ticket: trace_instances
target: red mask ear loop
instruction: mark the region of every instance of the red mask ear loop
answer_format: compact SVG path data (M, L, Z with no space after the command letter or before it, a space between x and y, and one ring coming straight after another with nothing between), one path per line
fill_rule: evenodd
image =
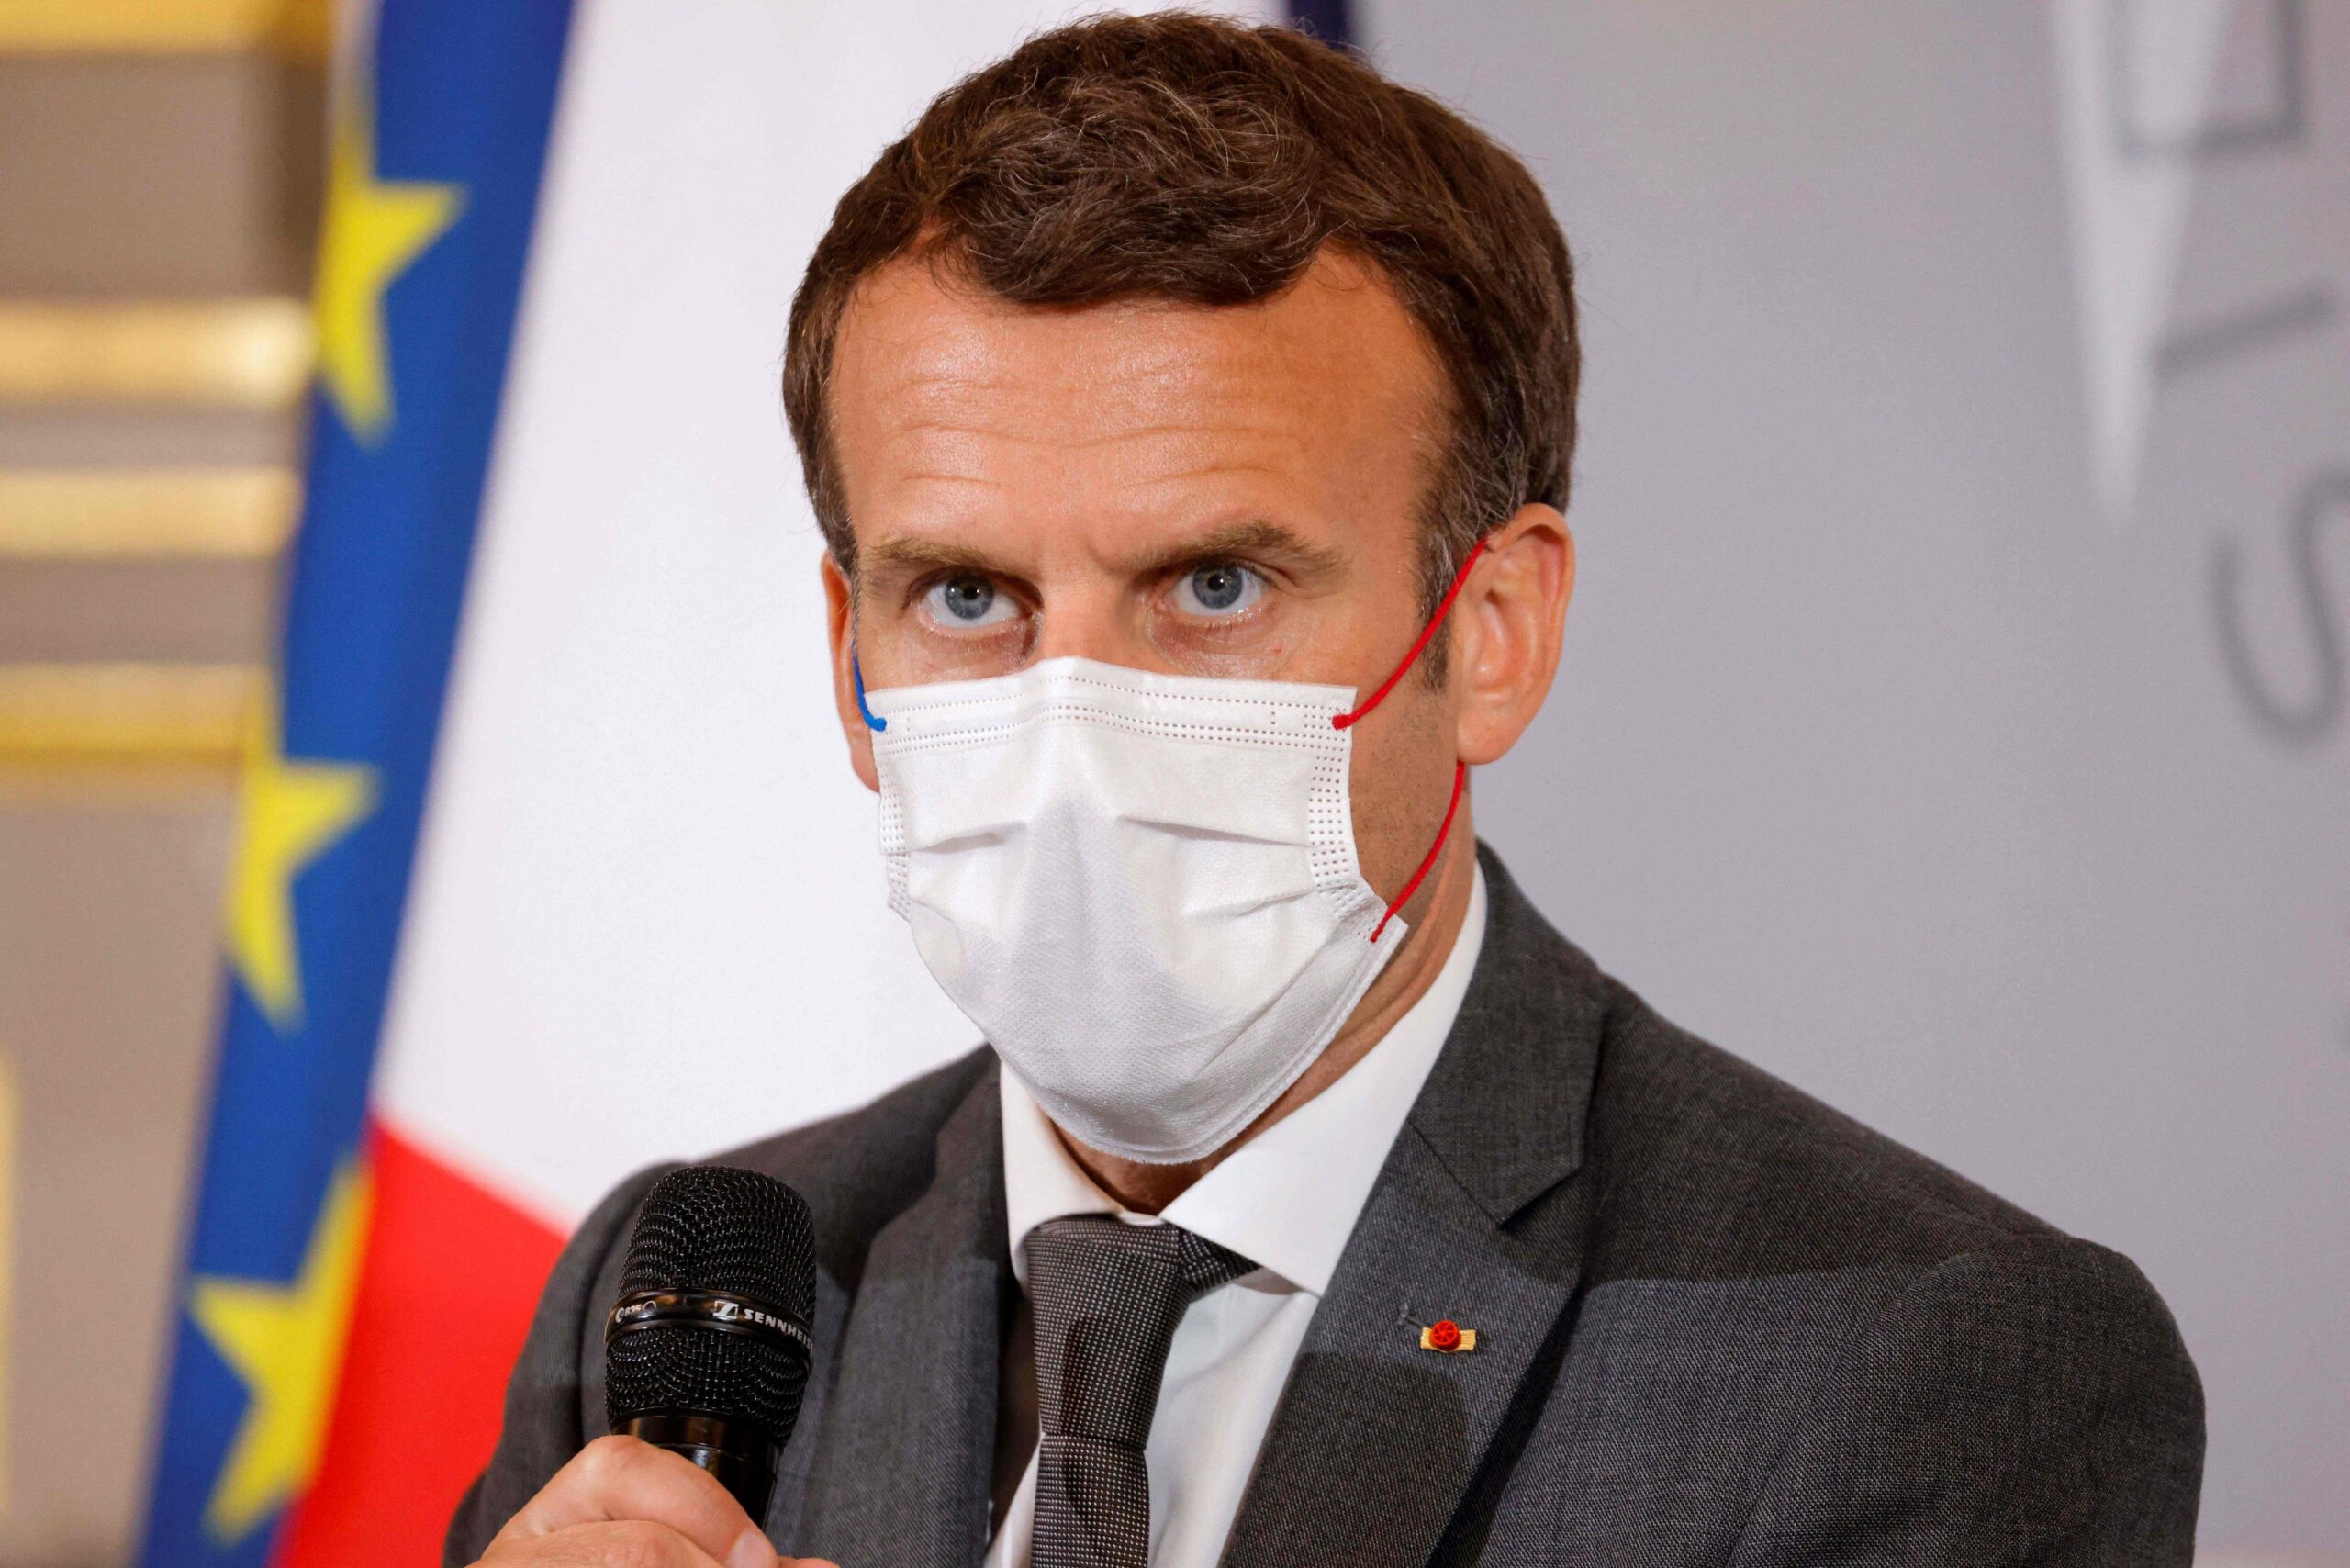
M1410 670L1445 621L1472 568L1487 546L1481 538L1461 564L1438 607L1404 658L1370 697L1351 711L1332 718L1335 729L1347 730L1378 705ZM1388 905L1369 937L1374 944L1395 914L1413 896L1432 868L1445 842L1455 817L1465 781L1466 762L1457 762L1449 801L1439 831L1426 856L1395 900Z
M1370 697L1350 712L1333 717L1333 728L1343 730L1351 727L1382 700L1411 668L1447 618L1474 564L1486 548L1485 540L1480 539L1464 560L1436 610L1404 658Z
M1396 899L1388 906L1370 935L1370 941L1376 943L1387 924L1412 897L1431 868L1448 835L1458 808L1465 779L1465 762L1457 762L1449 802L1438 834L1427 855Z

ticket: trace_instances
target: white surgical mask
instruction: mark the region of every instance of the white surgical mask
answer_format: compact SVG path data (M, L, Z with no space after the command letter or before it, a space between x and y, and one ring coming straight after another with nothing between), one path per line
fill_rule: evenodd
M1328 1044L1407 933L1395 913L1431 867L1453 815L1393 907L1363 879L1353 838L1349 787L1352 722L1383 697L1427 642L1358 711L1351 688L1161 675L1067 656L998 678L863 692L880 788L880 842L890 897L932 974L1061 1128L1090 1147L1131 1160L1176 1163L1201 1158L1237 1136L1297 1080Z

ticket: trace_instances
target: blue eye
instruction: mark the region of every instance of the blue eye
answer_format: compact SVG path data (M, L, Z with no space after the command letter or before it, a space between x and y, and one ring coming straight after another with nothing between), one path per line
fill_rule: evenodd
M1187 614L1213 618L1228 618L1254 606L1263 597L1264 580L1251 569L1233 563L1214 563L1195 568L1179 583L1176 596L1179 609Z
M1013 608L1012 602L999 594L990 581L972 575L948 578L933 586L923 597L933 617L942 624L959 629L986 626L1000 622Z

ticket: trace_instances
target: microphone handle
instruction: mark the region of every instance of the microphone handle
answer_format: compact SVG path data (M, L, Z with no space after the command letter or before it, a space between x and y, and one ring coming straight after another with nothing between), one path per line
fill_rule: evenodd
M760 1426L745 1420L700 1415L653 1414L632 1417L614 1430L677 1454L712 1474L734 1496L751 1520L763 1529L780 1457L779 1447Z

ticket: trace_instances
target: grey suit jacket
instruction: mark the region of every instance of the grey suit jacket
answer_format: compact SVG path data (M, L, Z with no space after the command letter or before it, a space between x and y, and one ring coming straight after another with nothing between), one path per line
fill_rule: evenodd
M1486 851L1490 929L1458 1022L1375 1186L1294 1364L1227 1544L1232 1568L1426 1565L2187 1564L2204 1444L2199 1383L2164 1305L2127 1259L2065 1235L1669 1024L1552 930ZM793 1183L812 1205L820 1249L816 1364L766 1524L780 1548L859 1568L975 1568L986 1548L1009 1271L994 1058L983 1049L855 1112L723 1157ZM603 1424L600 1329L649 1171L617 1189L580 1227L553 1274L510 1384L499 1446L452 1524L446 1561L460 1565ZM1479 1332L1473 1353L1422 1351L1414 1325L1449 1316Z

